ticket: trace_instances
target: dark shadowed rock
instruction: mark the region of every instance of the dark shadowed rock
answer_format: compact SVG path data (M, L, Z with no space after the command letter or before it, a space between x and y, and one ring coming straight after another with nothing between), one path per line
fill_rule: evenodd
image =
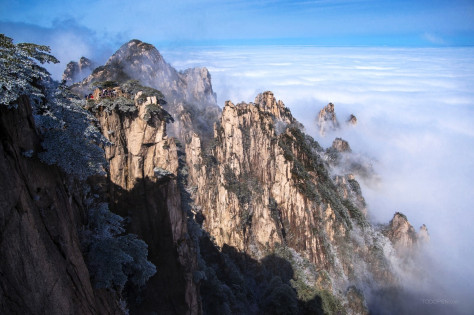
M41 151L40 139L36 132L28 97L21 97L17 109L0 108L0 172L2 176L0 183L0 314L122 314L113 294L104 290L93 289L81 249L78 232L85 222L86 210L81 201L82 186L77 187L54 166L48 166L40 162L35 153Z

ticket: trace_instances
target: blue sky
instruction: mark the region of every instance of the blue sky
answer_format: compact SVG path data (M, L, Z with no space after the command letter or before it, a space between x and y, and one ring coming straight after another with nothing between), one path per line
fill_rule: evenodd
M92 38L104 45L122 43L132 38L136 38L158 45L210 45L223 44L227 45L282 44L305 44L327 46L446 46L474 45L474 0L409 0L290 0L230 1L216 0L192 1L188 0L158 1L89 0L81 1L48 0L38 1L0 0L0 31L21 38L48 36L60 30L65 30L80 37Z

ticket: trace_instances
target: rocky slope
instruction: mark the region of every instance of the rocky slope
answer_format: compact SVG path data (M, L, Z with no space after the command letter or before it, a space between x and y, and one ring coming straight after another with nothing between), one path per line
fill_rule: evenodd
M73 180L65 176L57 166L47 166L29 152L41 152L41 139L37 132L31 110L29 98L21 97L15 110L0 106L1 141L0 146L0 171L2 175L0 188L0 313L5 314L118 314L122 313L114 295L104 290L93 289L88 270L84 259L80 242L79 231L86 222L87 213L83 201L82 188L74 184Z

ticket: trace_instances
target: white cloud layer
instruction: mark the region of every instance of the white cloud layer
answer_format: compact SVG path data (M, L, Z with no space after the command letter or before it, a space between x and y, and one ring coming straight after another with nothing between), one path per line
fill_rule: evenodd
M206 66L211 70L213 84L221 107L228 98L235 103L242 101L253 101L255 96L262 91L270 90L290 108L293 113L306 127L308 132L324 146L328 147L337 135L349 141L354 152L367 154L376 161L374 166L383 181L377 185L363 184L363 189L373 221L388 222L396 210L405 213L416 229L424 222L429 228L437 275L451 295L432 298L458 299L460 309L468 310L474 306L468 295L474 291L474 248L472 244L474 237L474 184L474 48L441 48L419 49L368 48L278 47L250 47L244 48L228 47L183 51L183 49L162 51L165 59L178 69L196 66ZM319 110L329 102L334 102L339 120L343 121L352 113L357 116L359 124L323 138L317 134L314 120Z

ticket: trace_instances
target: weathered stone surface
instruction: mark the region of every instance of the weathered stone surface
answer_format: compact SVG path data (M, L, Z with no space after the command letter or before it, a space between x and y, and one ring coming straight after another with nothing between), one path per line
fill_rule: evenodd
M390 240L395 248L401 256L406 257L406 256L411 257L415 251L416 251L422 246L429 242L430 238L426 227L424 224L420 227L420 231L417 233L406 217L406 216L399 212L396 212L387 227L385 234Z
M150 119L144 120L145 106L152 104L158 105L156 99L148 97L147 101L135 104L139 110L134 113L125 113L115 110L110 112L103 110L96 113L104 136L113 144L105 147L106 157L110 161L109 174L110 181L109 190L113 210L123 216L131 218L129 231L138 235L149 245L149 260L157 266L157 274L150 279L143 293L142 302L130 305L131 311L135 313L151 312L199 314L201 310L198 288L192 280L192 273L197 267L196 254L187 235L186 215L181 206L181 197L177 182L178 172L178 158L175 140L166 135L166 122L153 114ZM135 98L140 97L140 91Z
M204 218L204 227L215 239L216 243L221 246L226 244L248 253L253 257L260 258L264 256L266 249L271 249L277 244L285 244L303 254L320 268L331 269L329 244L346 235L348 227L341 218L341 214L334 212L330 203L313 200L302 187L301 180L294 176L295 163L304 163L308 158L302 150L302 140L287 130L278 136L275 130L275 124L282 122L286 125L300 127L281 101L276 101L272 92L266 92L257 96L254 104L234 104L228 101L222 113L221 122L215 126L214 148L209 152L202 153L200 140L195 136L186 147L191 183L198 187L194 196L196 204L202 206ZM314 193L318 195L318 185L324 182L316 170L311 170L307 175L314 184ZM283 139L290 139L288 149L292 152L285 152L279 142ZM294 155L294 160L288 159L288 154Z
M91 285L88 271L80 247L78 232L82 225L85 215L79 188L75 189L71 182L61 174L57 167L48 166L40 162L34 153L41 151L40 140L36 133L30 106L27 98L21 98L17 109L0 109L0 128L1 132L0 157L0 172L2 176L0 183L0 314L117 314L121 313L114 296L107 292L93 289ZM25 157L22 153L30 150L34 152L32 157Z
M337 138L333 141L332 146L332 148L338 152L352 152L349 143L341 138Z

